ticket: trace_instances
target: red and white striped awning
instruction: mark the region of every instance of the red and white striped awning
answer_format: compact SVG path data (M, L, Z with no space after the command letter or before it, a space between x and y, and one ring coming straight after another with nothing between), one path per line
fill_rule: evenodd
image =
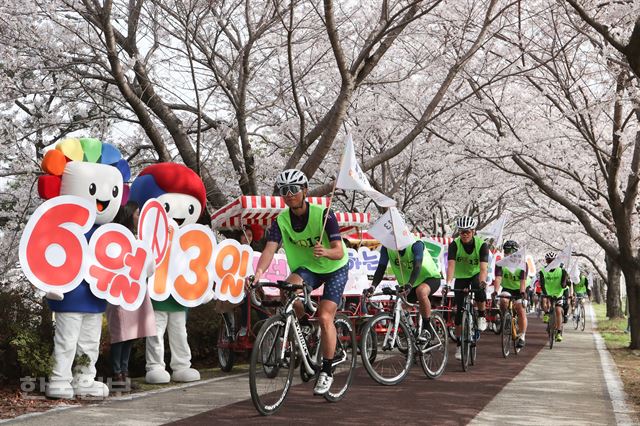
M238 229L246 225L257 224L265 227L270 225L280 212L284 210L286 207L283 197L275 196L242 196L213 213L211 217L211 224L213 229ZM370 213L354 213L336 212L336 216L342 232L350 230L354 228L368 225L370 221ZM329 197L308 197L307 200L311 203L321 205L327 207L329 204Z

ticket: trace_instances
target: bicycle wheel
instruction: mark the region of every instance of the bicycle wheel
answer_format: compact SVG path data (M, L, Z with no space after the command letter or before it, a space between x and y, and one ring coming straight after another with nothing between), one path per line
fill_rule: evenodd
M493 330L496 335L500 335L502 331L503 322L501 316L502 316L500 310L498 310L495 315L495 317L493 323Z
M555 327L555 307L552 307L552 312L549 316L549 322L548 324L549 330L548 334L549 338L549 349L551 350L555 341L557 331Z
M249 374L251 395L253 403L258 412L263 415L269 415L275 413L281 406L292 384L295 365L296 351L294 347L294 340L292 335L284 336L285 324L285 318L279 315L271 318L265 322L254 343L251 357ZM282 354L283 342L286 338L284 352Z
M580 327L581 331L584 331L585 330L586 320L586 316L585 307L582 305L580 305L579 316Z
M449 338L453 343L457 343L457 338L455 334L455 326L452 326L447 328Z
M463 371L467 371L469 367L470 355L471 334L469 316L469 312L465 310L463 313L463 316L461 326L462 327L461 334L461 360Z
M369 329L369 338L367 342L367 346L364 351L368 354L369 361L372 363L375 361L377 353L377 335L374 329ZM360 327L359 334L362 340L362 334L365 323ZM359 345L357 349L360 349Z
M574 328L574 330L577 330L580 324L580 311L579 306L575 306L577 307L573 310L572 321Z
M396 330L394 326L394 314L386 312L381 312L370 319L364 327L360 344L362 361L365 368L372 379L383 385L394 385L400 383L408 373L413 360L413 344L410 330L402 320ZM376 356L374 361L370 361L366 348L375 344L369 341L373 332L376 336ZM400 348L402 341L409 342L406 350Z
M336 316L334 323L336 328L336 347L332 369L333 382L328 392L324 394L325 399L331 402L335 402L342 399L350 385L354 375L357 355L357 342L355 332L349 318L345 315L340 314Z
M448 356L448 344L447 327L440 315L432 313L431 321L436 334L431 340L432 346L421 350L420 357L420 362L423 370L426 376L431 379L435 379L441 376L444 372L446 367Z
M517 345L520 335L521 330L519 328L518 318L518 314L516 314L512 319L512 337L514 352L517 356L522 349L522 348Z
M471 316L470 331L470 336L471 338L469 348L469 352L470 356L469 357L470 365L474 366L476 362L477 352L477 342L479 338L480 334L479 330L477 328L477 317L474 310L474 312Z
M232 370L234 363L235 355L234 351L230 347L232 340L228 327L224 321L221 324L219 333L220 333L218 341L217 351L220 367L223 372L229 372Z
M512 317L510 312L506 312L503 318L501 337L502 347L502 353L504 358L507 358L509 355L512 342L512 323L511 325Z

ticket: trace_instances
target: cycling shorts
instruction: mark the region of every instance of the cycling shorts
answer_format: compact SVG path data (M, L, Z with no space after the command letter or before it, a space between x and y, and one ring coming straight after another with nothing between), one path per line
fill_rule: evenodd
M338 305L340 305L342 297L348 278L348 263L342 267L332 272L324 274L315 273L303 267L300 267L293 272L300 276L304 281L308 285L315 289L324 284L323 294L320 300L328 300L332 301Z

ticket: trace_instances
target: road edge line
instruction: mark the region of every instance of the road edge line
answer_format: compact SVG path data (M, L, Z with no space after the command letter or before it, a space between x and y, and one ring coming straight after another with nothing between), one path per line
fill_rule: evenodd
M593 307L589 304L589 313L592 324L592 333L596 348L598 352L603 373L607 389L617 425L634 425L636 424L629 415L630 411L626 402L627 397L615 363L607 348L603 338L597 329L598 324Z

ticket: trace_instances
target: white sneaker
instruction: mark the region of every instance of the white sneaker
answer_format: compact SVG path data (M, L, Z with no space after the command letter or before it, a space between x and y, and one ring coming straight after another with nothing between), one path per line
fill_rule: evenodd
M314 388L314 395L323 395L328 392L333 381L333 377L324 372L321 372Z
M478 330L481 331L485 331L487 328L487 322L485 317L479 317L478 320Z
M461 346L457 346L456 348L455 357L456 360L461 360L462 358L461 350Z

